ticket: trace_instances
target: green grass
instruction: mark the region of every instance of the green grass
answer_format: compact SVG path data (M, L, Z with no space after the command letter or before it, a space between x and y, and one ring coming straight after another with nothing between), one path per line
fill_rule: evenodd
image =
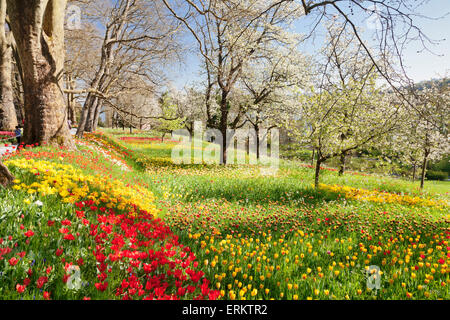
M121 171L99 151L82 146L79 150L93 159L87 167L73 159L60 159L82 168L86 173L110 175L128 182L146 186L155 194L161 219L180 237L180 242L192 248L212 285L222 290L226 298L240 298L240 293L247 299L305 299L309 298L328 299L426 299L449 298L449 274L441 262L449 263L447 255L449 224L448 210L440 208L350 200L339 194L313 188L314 170L297 161L281 161L279 169L274 176L264 175L260 165L175 165L170 162L172 143L136 144L117 139L122 136L130 136L129 131L105 130L104 143L97 144L115 158L120 158L128 164L132 171ZM334 184L449 201L450 181L425 181L425 188L421 190L418 182L386 176L345 173L342 177L332 170L321 170L321 183L330 185ZM380 290L368 290L365 266L378 265L383 272ZM132 136L153 137L153 133L138 133ZM35 150L53 152L41 147Z
M214 284L224 290L227 298L235 294L239 299L240 283L244 286L250 284L258 289L257 297L265 299L271 298L370 299L406 299L410 293L414 299L449 298L448 286L442 287L439 283L448 281L448 275L442 275L425 285L422 279L431 272L419 269L415 279L398 264L389 265L383 252L364 258L340 243L336 244L335 238L355 246L358 241L366 246L375 244L374 238L386 245L384 239L398 239L395 248L399 259L404 263L406 248L412 248L408 238L421 234L423 243L433 242L433 235L448 229L448 222L444 218L449 211L438 208L349 200L337 194L313 189L314 170L297 161L281 161L277 176L264 176L260 174L260 167L247 165L242 166L170 165L159 167L157 163L150 163L146 174L142 176L160 200L159 205L164 220L180 237L181 241L192 247L201 261L206 264L205 269ZM421 190L418 182L378 175L361 175L349 173L339 176L336 171L321 170L321 182L428 198L449 200L450 182L425 181L425 188ZM155 158L170 158L171 144L124 145L133 150L131 160L142 157ZM257 252L261 259L279 254L282 247L271 246L267 239L268 234L272 240L283 241L288 252L279 263L267 263L250 256L243 260L239 258L229 245L239 246L241 239L244 244L241 257ZM369 264L380 266L385 273L380 291L367 290L364 266ZM310 234L310 247L298 242L298 229ZM254 269L259 263L261 268L275 268L270 278L259 278L268 272ZM343 265L338 276L328 269L340 261ZM212 237L220 239L231 239L220 245L208 243ZM417 265L420 260L418 250L411 257L410 265ZM229 270L230 265L243 269L233 276ZM326 225L316 220L329 218L334 222ZM348 265L353 253L357 256L355 265ZM293 263L301 252L305 257L301 262ZM247 299L253 298L249 289L244 295ZM317 268L324 270L321 278ZM245 270L248 263L252 265L251 269ZM217 261L216 265L212 268L211 261ZM332 258L326 252L334 253ZM302 278L306 273L307 279Z

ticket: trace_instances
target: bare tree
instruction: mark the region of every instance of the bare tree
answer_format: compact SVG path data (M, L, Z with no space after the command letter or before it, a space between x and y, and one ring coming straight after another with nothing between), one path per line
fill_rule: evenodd
M82 135L84 131L95 131L103 102L111 98L135 90L128 86L125 80L133 75L141 77L141 88L147 86L149 90L153 90L154 85L160 82L163 74L156 66L156 62L167 61L177 53L175 40L179 22L174 23L169 20L158 3L139 0L134 1L128 0L121 0L114 3L112 7L107 9L107 13L105 16L104 2L100 1L98 5L102 6L101 16L106 17L104 35L101 46L101 54L97 69L87 89L87 96L83 108L77 132L78 137Z
M77 116L75 110L76 102L83 102L82 98L86 98L85 94L75 95L77 88L88 88L90 85L90 81L94 76L100 56L100 47L103 40L99 32L94 23L87 20L83 22L83 27L75 30L66 30L65 39L66 54L65 65L65 91L67 98L68 116L72 123L77 122Z

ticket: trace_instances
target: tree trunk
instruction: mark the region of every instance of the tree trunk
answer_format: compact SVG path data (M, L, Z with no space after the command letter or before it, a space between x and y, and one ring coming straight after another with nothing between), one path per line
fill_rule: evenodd
M222 135L222 148L221 152L222 160L221 164L225 165L227 160L226 150L227 148L227 138L228 116L228 99L227 101L228 92L224 91L222 91L222 95L220 105L221 115L220 120L219 129Z
M87 117L85 122L84 131L89 132L93 132L94 130L94 121L96 108L98 107L99 102L99 98L95 96L88 108Z
M322 161L323 163L323 159L322 159L318 156L317 158L315 172L315 180L314 185L316 190L318 190L319 186L319 184L320 168Z
M72 124L75 123L76 118L75 120L74 100L74 94L72 93L67 93L68 116L68 118ZM73 81L72 76L69 72L67 75L66 82L66 86L69 90L73 90L74 89L73 85Z
M340 163L339 176L342 176L343 175L345 171L346 159L346 154L344 151L342 154L341 152L340 159Z
M76 118L74 106L74 99L73 94L70 94L69 98L68 99L68 118L71 122L72 124L76 122Z
M4 186L5 187L10 184L11 184L14 179L15 179L10 172L6 166L0 161L0 185Z
M96 131L97 130L99 118L102 107L102 101L98 101L97 105L95 110L94 117L92 125L92 131Z
M82 108L82 112L79 125L76 134L78 137L82 137L84 131L89 131L90 122L92 121L93 116L92 114L94 110L92 110L96 104L98 97L92 93L88 93L88 95ZM99 90L101 82L105 72L107 57L107 51L104 45L102 51L101 59L99 68L94 78L90 83L90 87ZM109 27L108 26L105 36L105 40L107 39L109 31Z
M18 124L14 103L12 81L12 33L10 32L6 33L5 27L6 15L6 0L0 0L0 130L13 131Z
M12 78L13 94L14 103L16 108L16 114L17 120L19 125L24 125L25 117L24 100L23 77L23 70L20 59L16 43L13 36L12 31L11 32L11 42L13 62L13 74Z
M256 148L257 160L261 159L260 158L260 139L259 134L260 130L258 125L255 126L256 142Z
M25 118L24 115L25 114L24 109L23 89L23 85L20 68L20 61L16 60L19 58L14 54L13 55L13 68L15 66L13 73L12 79L13 95L13 99L15 107L17 120L18 124L21 125L23 124ZM13 48L13 53L14 53L14 46Z
M7 10L10 18L12 31L15 38L23 72L25 123L23 140L25 144L44 143L74 148L74 143L68 128L66 106L61 82L64 64L64 23L66 0L7 0Z
M428 160L429 152L426 150L425 152L423 161L422 165L421 180L420 187L422 190L424 186L424 182L426 173L426 168Z
M133 116L131 113L130 118L130 133L132 133L133 123Z
M81 138L84 132L92 132L94 129L94 125L96 109L100 102L100 98L96 95L92 93L88 93L88 95L83 106L79 125L77 131L76 135ZM103 49L102 54L102 60L100 69L97 73L95 77L91 82L90 87L96 89L100 91L101 84L104 77L104 54Z
M91 97L90 93L89 93L83 106L81 112L80 119L77 130L76 135L78 138L82 138L84 132L87 119L88 116L87 115L89 110L87 106L88 101L92 98Z

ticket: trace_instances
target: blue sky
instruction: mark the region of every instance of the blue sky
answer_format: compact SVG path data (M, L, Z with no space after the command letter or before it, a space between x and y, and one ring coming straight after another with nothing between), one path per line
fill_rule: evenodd
M450 0L431 0L423 6L417 11L424 16L434 18L441 18L433 20L422 18L415 19L416 23L427 36L433 40L441 40L438 45L427 45L432 52L423 51L419 53L417 51L422 48L419 43L411 43L405 48L403 61L407 71L408 76L416 82L441 77L445 75L450 75ZM174 85L180 89L185 85L199 79L199 60L195 54L186 54L183 65L172 68L169 75ZM323 45L323 39L319 30L315 40L306 44L301 50L308 54L312 54ZM311 22L304 18L295 24L295 31L302 32ZM192 47L195 48L196 43L192 43ZM362 27L367 27L363 24Z
M429 38L435 40L446 39L437 45L430 47L434 54L426 52L416 53L420 47L417 43L408 47L404 60L406 65L409 66L408 73L412 79L416 81L427 80L435 77L444 76L446 72L450 76L450 0L431 0L428 4L423 6L423 10L419 11L424 15L430 17L435 17L446 16L438 20L419 19L418 24Z

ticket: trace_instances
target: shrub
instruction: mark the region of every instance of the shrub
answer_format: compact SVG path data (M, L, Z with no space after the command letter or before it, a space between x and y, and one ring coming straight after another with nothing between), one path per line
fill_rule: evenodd
M431 170L426 172L426 178L430 180L440 180L442 181L448 179L448 174L447 172L439 171L433 171Z
M445 172L448 174L450 174L450 156L448 156L435 163L431 163L428 167L431 171L438 171Z
M310 161L312 156L312 152L311 150L303 149L299 149L298 146L292 145L288 145L286 146L280 146L280 154L283 158L290 159L297 159L301 161Z

